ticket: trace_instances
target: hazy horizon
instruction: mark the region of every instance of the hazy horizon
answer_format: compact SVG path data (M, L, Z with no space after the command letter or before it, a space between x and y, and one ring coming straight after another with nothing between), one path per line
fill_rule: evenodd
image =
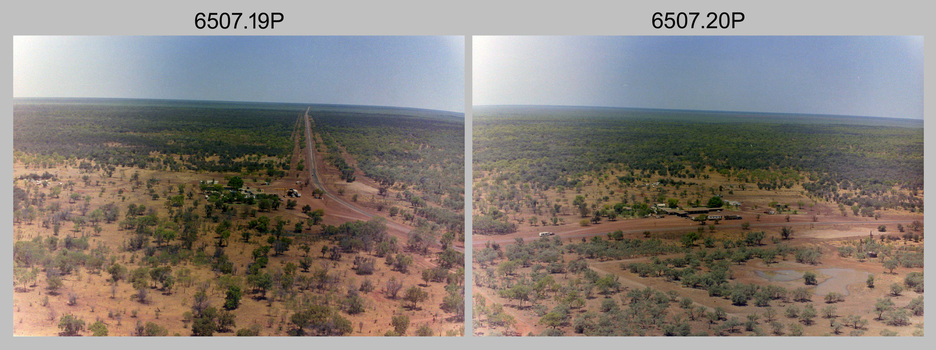
M923 38L918 36L840 37L801 36L797 37L732 37L698 36L693 37L623 36L482 36L473 38L473 105L518 105L606 107L855 116L923 119Z
M773 115L784 116L782 115L797 116L817 116L840 117L865 118L878 118L923 121L922 118L884 117L875 116L835 114L805 113L770 112L762 111L726 110L704 109L691 109L657 108L629 107L619 106L596 106L574 105L554 105L532 104L473 104L472 108L495 108L508 107L517 108L521 107L536 108L566 108L573 109L577 108L588 109L611 109L634 110L661 111L695 112L714 113L741 114L752 114Z
M464 116L465 113L461 111L454 111L426 108L379 105L355 104L323 103L297 102L257 101L208 100L188 99L139 98L86 97L13 97L14 103L18 100L84 100L100 100L104 101L108 100L121 101L119 100L140 101L181 102L184 103L206 103L229 104L256 104L279 105L319 106L331 106L365 108L384 108L410 110L416 110L435 111L454 114Z
M338 104L429 109L464 113L464 36L367 37L363 36L230 37L66 36L14 36L14 98L114 98L276 103Z

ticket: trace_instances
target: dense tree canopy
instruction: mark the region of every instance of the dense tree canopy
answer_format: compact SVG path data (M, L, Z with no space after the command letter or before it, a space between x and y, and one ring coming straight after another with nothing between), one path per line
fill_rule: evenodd
M499 178L541 189L575 188L583 175L626 166L623 172L616 172L617 181L627 185L653 174L679 181L701 177L708 171L716 171L740 183L755 183L760 188L772 189L800 184L813 195L848 205L857 204L875 209L886 207L922 208L922 198L889 191L896 186L915 194L923 188L923 131L921 122L892 119L819 116L763 115L706 112L591 108L528 107L491 107L476 109L473 128L474 171L494 172Z

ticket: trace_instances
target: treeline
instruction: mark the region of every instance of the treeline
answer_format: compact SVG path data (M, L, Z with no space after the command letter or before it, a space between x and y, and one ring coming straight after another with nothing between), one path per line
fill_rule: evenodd
M17 100L14 106L14 150L28 166L48 167L69 158L92 160L96 169L118 166L173 170L190 169L216 172L265 171L276 173L286 162L282 161L261 160L261 156L281 158L287 156L292 149L290 135L298 108L291 106L181 102L172 103L137 100L93 100L80 102L71 100Z
M329 153L329 161L341 171L342 178L349 182L354 180L354 169L341 156L341 147L355 159L360 170L367 176L378 182L382 195L391 187L401 189L401 198L412 203L415 215L460 232L463 226L461 215L464 201L464 125L461 120L443 116L430 117L376 112L324 110L312 113ZM412 191L420 191L416 196Z
M315 114L317 126L341 145L356 159L361 170L368 176L386 186L392 186L397 183L440 196L463 193L464 155L464 124L448 119L414 118L403 116L332 112Z
M809 121L777 116L714 116L686 112L640 111L613 109L597 112L573 109L558 113L545 113L532 109L484 109L474 119L474 161L476 170L507 174L514 182L529 183L537 188L575 187L580 175L614 168L621 163L640 173L682 179L701 178L709 168L739 181L756 183L762 188L789 187L800 182L816 195L827 197L841 185L861 190L886 189L896 186L912 191L921 191L923 182L923 129L910 124L898 126L879 125L866 126L859 118ZM633 174L620 174L623 183L640 176ZM868 198L876 193L869 192L860 195Z

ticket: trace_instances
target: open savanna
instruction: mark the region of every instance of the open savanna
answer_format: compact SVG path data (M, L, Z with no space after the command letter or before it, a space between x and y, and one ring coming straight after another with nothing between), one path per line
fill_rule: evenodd
M320 189L308 181L311 159L304 137L303 105L131 100L49 100L17 100L14 109L14 335L457 335L462 328L457 307L441 279L462 283L432 249L414 251L406 243L404 231L377 217L370 217L312 194ZM288 188L296 188L302 197L286 196ZM429 281L423 279L424 271L431 271Z
M326 169L322 179L334 194L396 222L404 223L436 233L454 234L454 241L460 246L464 241L464 179L464 124L462 116L447 112L397 108L363 108L348 110L337 110L321 107L309 111L313 128L316 159Z
M922 126L903 120L820 116L756 115L702 112L549 107L487 107L477 109L474 134L474 237L475 329L478 334L608 335L767 334L917 335L922 333L922 256ZM817 274L816 281L803 279L807 272Z

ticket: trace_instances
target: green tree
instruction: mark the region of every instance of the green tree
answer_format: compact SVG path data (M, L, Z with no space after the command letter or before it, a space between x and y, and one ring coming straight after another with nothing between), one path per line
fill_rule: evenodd
M547 313L540 319L538 323L545 325L554 329L556 329L561 326L565 318L557 312L553 311Z
M405 274L408 273L408 268L412 265L413 261L412 256L403 253L399 253L394 260L394 268L401 272Z
M244 183L243 179L237 176L234 176L229 179L228 183L228 187L235 189L239 189L243 187Z
M804 280L806 285L816 285L817 283L817 276L815 272L810 271L806 271L804 274Z
M85 321L71 314L66 314L61 317L58 326L62 331L61 335L68 336L75 336L79 333L83 331L85 327Z
M216 324L214 318L214 313L210 312L205 312L200 316L194 319L192 326L192 336L212 336L216 329ZM205 310L216 310L212 307Z
M667 200L667 204L668 208L675 209L678 207L678 199L672 198L671 198Z
M711 197L707 203L707 207L710 208L719 208L723 206L724 205L724 201L719 197L717 196L713 196L715 197Z
M751 246L758 246L762 245L762 241L765 237L765 231L759 231L757 232L747 232L745 239L746 243Z
M316 331L316 333L320 332L323 325L326 323L331 312L327 307L319 305L312 305L305 309L297 312L290 317L290 321L295 327L292 334L300 336L305 335L305 329L310 328Z
M150 277L149 272L149 268L143 267L135 269L130 273L130 281L134 289L138 290L147 287L149 283Z
M391 323L394 328L394 332L399 335L405 335L408 328L410 324L409 316L405 315L393 315L391 321Z
M698 233L694 232L689 232L682 236L680 240L683 245L687 248L688 248L694 245L695 241L697 241L700 237Z
M509 260L503 262L499 264L496 270L499 274L504 274L505 277L513 274L519 266L519 262L515 260Z
M792 293L792 296L795 301L804 302L810 301L813 293L806 288L804 287L800 287L795 289L794 289Z
M50 294L57 295L59 290L64 284L62 279L57 270L47 270L47 277L46 279L47 287L46 287Z
M900 296L904 289L904 288L901 284L897 283L893 283L890 287L890 293L894 296Z
M835 318L837 309L836 306L832 305L828 305L822 309L823 318L824 317L830 319Z
M264 272L248 275L248 282L255 290L260 292L261 298L266 298L266 292L272 287L273 283L272 277L269 273Z
M804 331L803 327L801 324L797 323L792 323L789 328L790 330L790 335L793 336L802 336Z
M127 274L127 268L117 263L113 263L108 269L108 273L111 274L111 281L116 285L120 280L125 278Z
M923 272L910 272L905 276L904 280L904 284L907 288L912 290L917 293L924 293L924 279Z
M813 320L817 315L817 313L812 303L808 303L803 309L799 316L801 321L808 326L812 324Z
M424 301L428 299L428 293L424 291L420 288L416 286L410 286L404 293L403 300L407 302L411 303L410 308L412 309L416 309L419 303Z
M882 298L877 300L874 306L874 311L878 313L877 319L881 320L885 312L889 311L895 307L894 302L889 298Z
M914 315L918 316L922 316L924 313L924 304L923 296L918 297L911 300L907 307Z
M216 320L216 331L224 333L229 332L236 326L234 313L228 310L222 310L217 313Z
M884 260L883 265L885 269L888 269L891 274L893 274L895 269L899 266L899 264L898 260L894 258L892 258Z
M782 227L781 228L781 235L782 239L787 240L791 238L793 234L793 230L792 227L784 226Z
M238 308L242 294L241 288L236 285L230 285L226 293L224 308L228 310L233 310Z
M107 326L103 322L99 320L89 326L88 328L92 333L93 336L108 336L108 330Z
M524 301L530 301L533 291L530 285L522 283L517 283L507 289L502 290L498 291L501 296L506 298L510 300L518 300L518 308L522 309Z

